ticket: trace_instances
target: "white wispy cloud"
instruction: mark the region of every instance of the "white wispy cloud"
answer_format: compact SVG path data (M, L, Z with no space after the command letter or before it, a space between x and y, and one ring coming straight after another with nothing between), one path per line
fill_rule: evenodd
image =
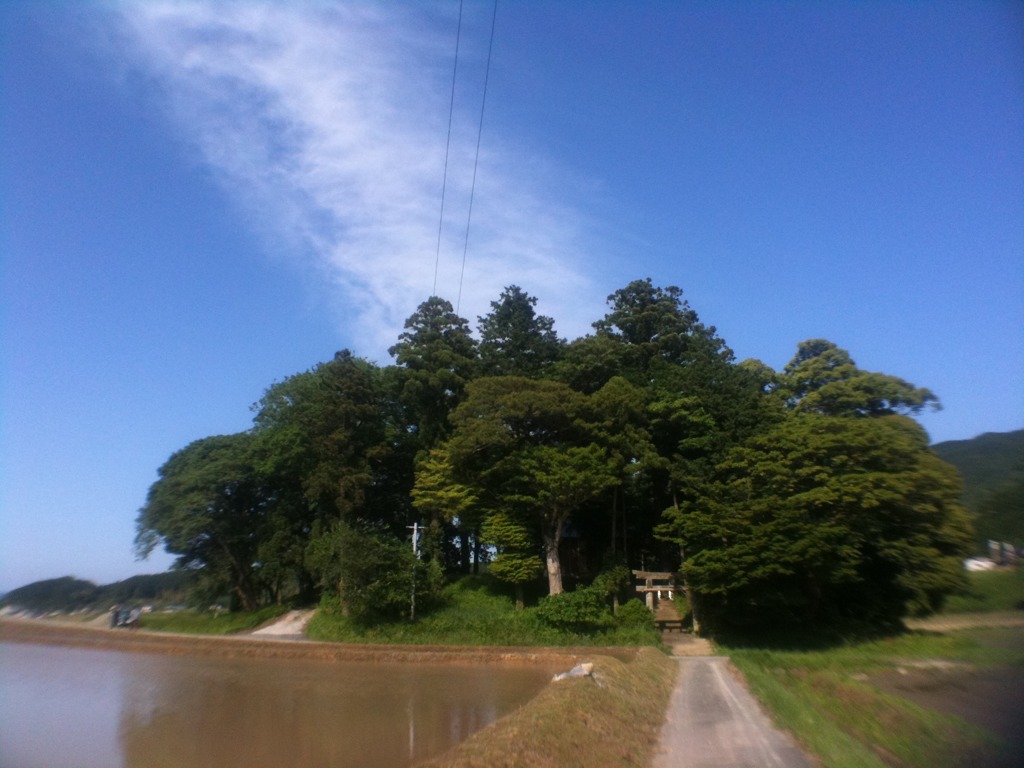
M378 357L395 339L404 320L433 287L457 8L377 4L149 2L114 5L125 63L150 78L174 122L258 224L291 244L290 251L322 275L345 314L357 353ZM600 296L581 302L580 297L595 294L582 255L594 256L580 209L555 195L545 180L555 166L539 152L527 153L485 121L460 311L474 322L505 285L516 283L540 297L542 310L554 316L565 336L581 334L600 308ZM461 52L437 292L454 303L458 292L487 40L473 38L466 28Z

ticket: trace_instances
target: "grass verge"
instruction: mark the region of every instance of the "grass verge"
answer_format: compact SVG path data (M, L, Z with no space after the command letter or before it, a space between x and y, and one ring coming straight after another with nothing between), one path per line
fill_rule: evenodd
M972 633L949 634L911 633L900 636L852 644L827 650L789 651L722 647L745 676L753 692L771 710L777 723L790 731L829 768L863 768L888 765L941 767L962 765L966 755L999 755L1000 743L987 732L956 717L918 706L899 696L886 694L867 681L873 674L904 667L942 662L981 665L1024 663L1021 649L980 642Z
M968 573L968 586L963 590L948 597L942 613L986 612L1018 610L1024 608L1024 570L994 570Z
M140 622L141 628L152 631L197 634L224 635L251 630L287 612L287 607L274 605L250 612L227 612L216 614L208 612L180 611L167 613L157 612L142 615Z
M594 677L568 679L550 685L523 707L480 731L444 755L423 764L419 768L510 768L514 766L553 768L576 765L596 768L649 765L674 681L675 664L661 652L652 648L642 648L632 662L625 663L609 656L594 656Z
M557 628L544 623L532 607L516 612L513 600L485 577L467 577L444 588L441 605L415 622L399 621L367 626L343 617L336 602L326 598L307 627L306 633L311 639L332 642L425 645L538 646L658 646L661 638L653 627L653 622L643 625L617 624L601 631L575 632Z

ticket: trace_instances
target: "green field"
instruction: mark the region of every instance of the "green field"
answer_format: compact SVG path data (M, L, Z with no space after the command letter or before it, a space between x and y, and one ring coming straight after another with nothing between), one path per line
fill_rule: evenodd
M949 597L944 608L944 613L956 613L1019 610L1024 609L1024 570L994 570L968 574L968 583L964 590Z
M829 768L846 768L894 765L939 767L943 766L1012 764L1006 750L1012 747L988 730L886 690L885 681L897 680L934 704L944 697L964 697L988 678L1019 675L1024 682L1024 628L979 628L945 633L918 631L866 641L839 642L828 648L756 647L756 643L720 646L745 676L752 690L771 712L776 722L790 731ZM1020 606L1024 593L1024 573L1003 571L970 574L968 590L952 599L947 610L952 613L1003 611ZM984 720L986 713L978 710L976 720ZM997 709L1002 703L993 700L989 706Z

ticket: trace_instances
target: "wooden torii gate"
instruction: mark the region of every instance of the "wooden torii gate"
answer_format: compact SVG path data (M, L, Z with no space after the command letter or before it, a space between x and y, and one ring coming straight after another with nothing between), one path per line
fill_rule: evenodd
M642 586L638 585L636 591L644 595L646 606L653 612L656 606L656 600L662 599L662 592L667 593L667 598L671 601L675 590L673 574L668 572L651 572L639 570L631 570L636 579L645 581Z
M632 574L638 579L643 579L643 585L636 587L637 592L644 595L646 605L655 615L655 625L658 630L663 632L675 630L684 631L684 618L680 616L672 601L675 589L673 573L663 572L652 572L637 570L633 570ZM661 606L662 592L668 599L668 603Z

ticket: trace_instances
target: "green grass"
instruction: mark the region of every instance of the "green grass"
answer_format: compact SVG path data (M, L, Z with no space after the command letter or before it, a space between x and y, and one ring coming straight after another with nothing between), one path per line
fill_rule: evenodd
M326 599L308 626L306 635L316 640L340 642L400 644L510 646L625 645L659 645L659 635L651 628L619 626L601 632L579 633L559 630L542 622L533 608L516 611L513 600L489 577L467 577L445 587L441 606L413 622L403 621L365 626L341 616L336 602Z
M966 662L978 665L1024 663L1024 647L984 642L983 630L951 634L915 633L850 644L826 650L786 651L745 648L722 648L745 675L752 689L782 727L789 729L828 768L856 768L891 764L934 767L957 766L964 753L996 748L996 741L982 730L951 716L920 707L901 697L885 694L866 682L867 674L920 660L938 660Z
M251 630L286 612L288 608L284 606L269 606L259 610L250 612L222 612L217 614L210 612L200 612L188 610L167 613L159 612L144 614L140 620L140 626L146 630L181 633L223 635Z
M1024 569L975 572L968 574L968 586L960 593L951 595L947 600L942 613L952 613L1002 611L1024 609Z

